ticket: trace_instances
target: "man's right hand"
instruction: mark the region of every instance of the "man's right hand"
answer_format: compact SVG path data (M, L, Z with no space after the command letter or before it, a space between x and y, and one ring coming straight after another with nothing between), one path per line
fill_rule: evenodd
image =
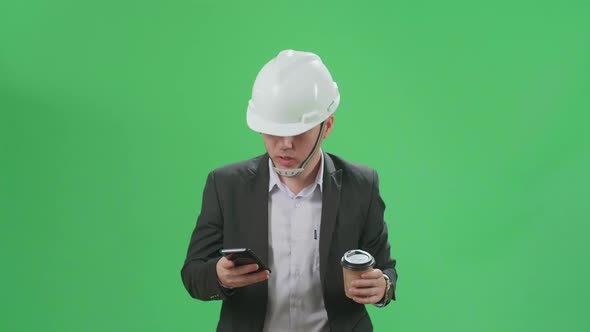
M234 262L223 257L216 263L216 270L219 281L225 288L238 288L263 281L269 278L270 272L266 270L254 273L251 273L258 270L259 266L256 264L252 264L240 266L235 266Z

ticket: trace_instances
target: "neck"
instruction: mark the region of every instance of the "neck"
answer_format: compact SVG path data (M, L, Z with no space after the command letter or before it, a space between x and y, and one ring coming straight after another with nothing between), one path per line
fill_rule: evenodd
M307 165L304 170L300 175L293 177L287 177L279 176L280 180L295 194L297 194L303 189L314 182L318 174L321 163L321 151L322 150L318 149L313 157Z

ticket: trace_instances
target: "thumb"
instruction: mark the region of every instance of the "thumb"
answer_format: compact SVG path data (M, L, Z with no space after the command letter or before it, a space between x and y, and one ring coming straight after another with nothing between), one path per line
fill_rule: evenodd
M234 267L235 265L236 264L232 261L227 259L226 257L222 257L221 260L221 265L223 268L230 269Z

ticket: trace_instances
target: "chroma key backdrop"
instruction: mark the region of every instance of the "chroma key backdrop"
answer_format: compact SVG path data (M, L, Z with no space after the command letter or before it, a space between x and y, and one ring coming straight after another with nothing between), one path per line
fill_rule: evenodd
M398 300L384 309L368 306L376 331L502 331L589 331L590 225L590 1L230 1L197 0L139 1L5 0L0 5L0 331L215 331L221 301L203 302L191 299L181 283L180 271L201 204L202 190L209 170L264 153L261 137L246 127L246 108L257 71L283 49L311 51L320 55L340 87L341 99L332 134L323 146L324 150L378 170L393 254L398 261Z

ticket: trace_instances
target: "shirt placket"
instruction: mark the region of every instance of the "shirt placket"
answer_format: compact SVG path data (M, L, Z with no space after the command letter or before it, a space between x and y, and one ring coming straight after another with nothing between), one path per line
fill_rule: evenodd
M289 301L290 301L290 314L291 318L298 317L300 310L301 301L300 297L299 282L301 269L300 262L301 261L298 256L302 254L301 241L301 217L302 197L297 196L292 199L291 228L291 252L292 252L290 264L290 273L293 277L289 279L292 283L291 287L292 291ZM294 322L292 318L290 322Z

